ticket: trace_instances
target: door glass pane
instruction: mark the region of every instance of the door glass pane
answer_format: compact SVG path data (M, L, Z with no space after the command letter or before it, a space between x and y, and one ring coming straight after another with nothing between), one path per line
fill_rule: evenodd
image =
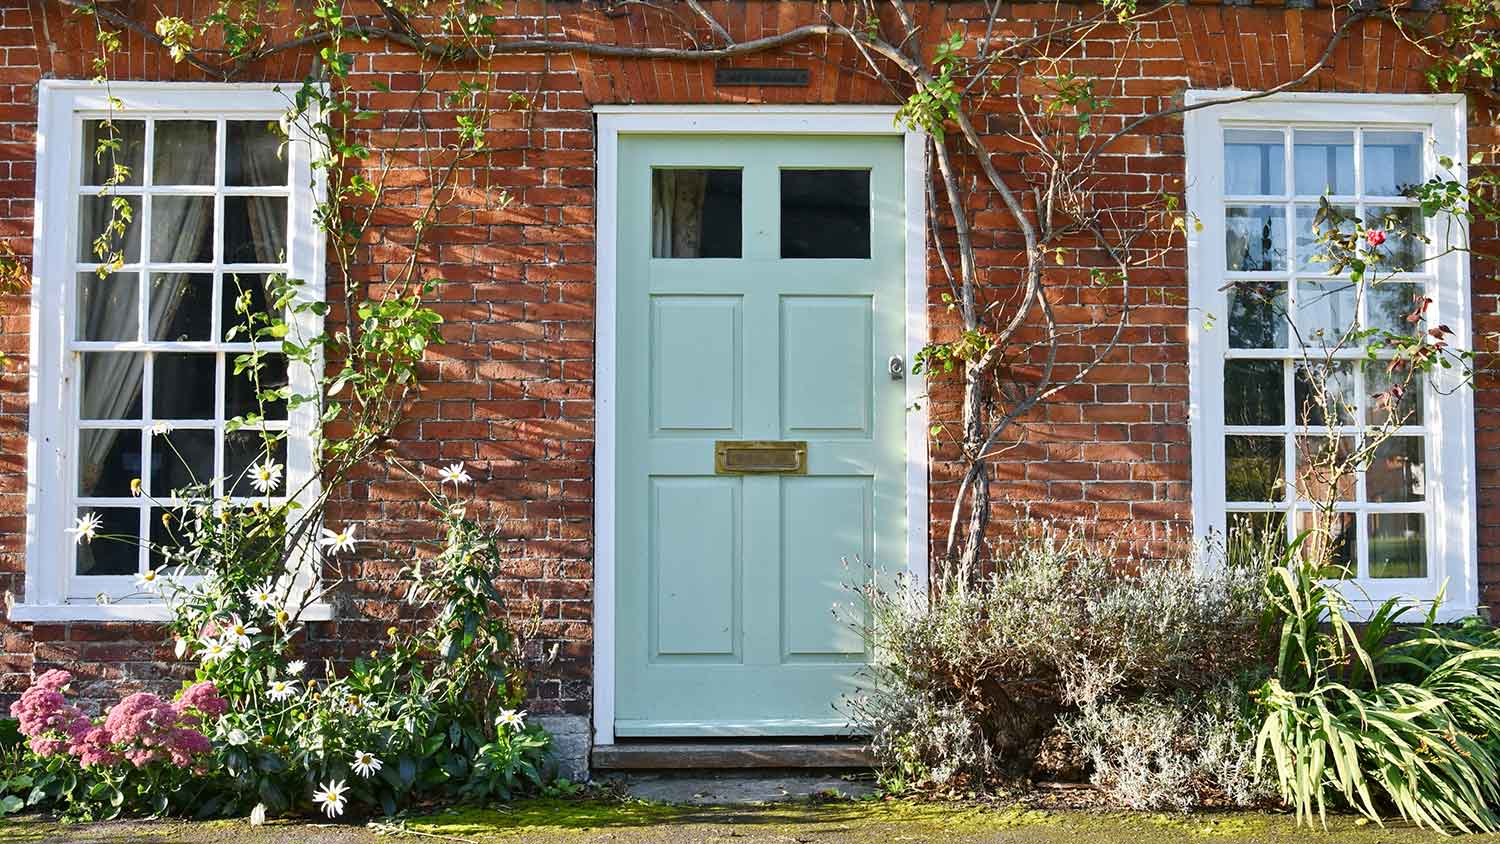
M1363 170L1364 194L1376 196L1401 196L1406 188L1422 183L1422 153L1424 141L1422 132L1366 132L1363 141L1364 166Z
M129 497L131 493L131 480L141 477L142 438L140 429L84 429L79 431L78 478L78 493L80 497Z
M1254 206L1250 207L1231 207L1226 209L1226 268L1231 271L1273 271L1284 270L1287 264L1286 255L1287 250L1284 209L1279 206Z
M175 419L210 420L215 418L216 354L158 353L155 358L153 397L153 418L166 420Z
M1286 284L1277 282L1238 282L1228 288L1228 338L1230 348L1278 349L1287 347L1288 329Z
M287 197L243 196L224 197L224 262L229 263L278 263L286 258L286 233L288 217Z
M212 315L213 275L209 273L198 274L178 273L153 273L149 295L149 311L151 339L161 341L188 342L212 340Z
M115 352L84 352L82 356L82 373L80 418L88 420L103 419L140 419L142 415L143 356L135 353Z
M1226 500L1269 502L1283 499L1281 488L1284 475L1284 438L1280 436L1225 436L1226 462Z
M737 169L659 169L652 170L652 258L739 258L742 254L742 171Z
M99 521L94 540L76 543L77 574L82 576L135 575L139 568L139 528L140 510L136 508L86 507L78 509L79 518L95 517Z
M213 198L209 196L174 196L158 195L152 197L151 246L151 261L175 263L210 263L213 259Z
M1339 362L1297 361L1294 370L1294 424L1307 426L1352 425L1357 416L1357 392L1355 386L1353 363Z
M1284 388L1284 366L1281 360L1231 360L1224 363L1225 425L1285 425Z
M781 258L870 258L871 221L870 170L781 170Z
M1406 502L1423 500L1425 493L1424 437L1393 436L1376 446L1366 471L1366 491L1368 500L1374 502Z
M1294 132L1294 164L1296 193L1300 195L1350 195L1354 194L1353 133L1346 131L1299 131Z
M87 271L77 274L78 317L76 321L76 338L82 341L133 341L138 339L138 273L116 273L100 278L96 272Z
M1370 515L1371 526L1369 557L1370 577L1375 579L1398 578L1418 578L1427 576L1424 516L1419 513L1375 513Z
M283 147L284 137L277 122L264 120L251 121L227 121L226 176L226 184L230 186L284 186L288 184L288 165Z
M125 169L116 185L134 186L142 184L145 138L145 122L138 120L86 120L83 124L83 140L81 148L82 167L81 185L102 186L108 183L117 166Z
M214 184L215 138L216 124L211 121L170 120L155 122L155 144L153 156L153 183L159 185L210 185Z
M1280 130L1226 130L1225 135L1225 193L1229 195L1282 195L1285 191L1284 164L1284 136Z

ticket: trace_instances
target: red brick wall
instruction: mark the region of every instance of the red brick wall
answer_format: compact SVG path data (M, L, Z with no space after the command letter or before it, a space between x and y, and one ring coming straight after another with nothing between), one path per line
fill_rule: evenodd
M710 64L555 56L506 56L489 64L498 109L489 139L493 151L458 171L458 190L421 248L422 265L448 280L437 292L447 342L429 356L426 391L399 437L402 456L420 462L465 460L476 480L477 513L495 519L507 537L510 585L536 606L544 624L537 652L557 648L559 663L538 674L533 710L586 713L591 652L594 252L592 105L600 103L895 103L846 40L831 37L736 63L806 67L812 84L799 88L714 88ZM997 466L996 516L1000 524L1026 514L1095 520L1126 544L1151 554L1190 530L1185 253L1178 247L1136 278L1136 311L1117 356L1089 380L1027 420L1025 438ZM1100 28L1073 54L1072 69L1115 80L1100 131L1174 104L1188 86L1263 88L1297 77L1320 55L1329 38L1329 12L1264 6L1174 5L1143 25L1128 46L1116 28ZM431 140L453 140L440 98L461 76L444 72L422 93L418 79L432 67L403 47L350 41L361 104L380 113L365 129L372 146L395 150L388 191L356 270L362 280L388 281L411 253L410 221L424 201ZM29 250L36 79L92 77L93 24L43 0L0 12L0 235L25 255ZM373 543L346 570L338 621L314 626L311 636L334 655L364 648L397 613L393 580L416 540L430 534L418 488L381 469L371 469L344 489L335 519L358 521ZM160 681L166 648L149 626L13 625L0 619L0 698L18 691L41 666L64 663L103 681L127 685ZM26 398L26 301L5 301L0 346L16 363L0 377L0 592L23 592ZM503 32L624 43L682 43L668 20L635 7L607 16L593 4L524 2L504 4ZM1387 27L1372 21L1355 30L1303 90L1422 92L1421 59ZM1127 202L1183 192L1182 119L1169 117L1141 127L1102 159L1097 189ZM1015 280L1021 240L997 198L977 189L968 197L986 283L1001 289ZM711 3L737 38L756 37L817 19L823 4L736 0ZM1500 480L1500 383L1484 377L1479 384L1480 524L1498 514L1493 493ZM200 75L131 35L112 63L115 78L196 80ZM911 3L928 42L965 25L978 36L983 3ZM1016 123L999 100L978 117L1009 176L1030 165L1006 136ZM1108 298L1082 284L1059 287L1054 303L1063 322L1080 325L1100 318ZM941 536L958 469L953 449L938 443L932 467L934 536ZM1027 35L1075 11L1044 4L1010 6L1005 33ZM310 67L310 54L286 53L250 70L243 80L298 80ZM1481 532L1484 596L1500 599L1500 533ZM193 0L110 4L150 24L156 14L194 15ZM1477 314L1496 314L1500 290L1476 261L1473 290ZM955 327L938 298L946 286L932 259L933 334L948 337ZM933 416L952 422L958 404L953 384L934 387ZM1475 149L1499 141L1487 114L1470 128ZM1063 352L1065 365L1089 359L1097 331ZM526 95L535 109L503 111L510 93ZM1086 266L1051 267L1057 278L1086 279ZM1480 316L1475 335L1500 328L1494 316ZM504 208L495 199L502 189L515 200Z

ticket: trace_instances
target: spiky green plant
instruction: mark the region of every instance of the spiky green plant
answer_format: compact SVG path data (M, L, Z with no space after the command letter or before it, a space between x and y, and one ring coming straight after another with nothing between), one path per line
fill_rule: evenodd
M1301 560L1299 538L1268 576L1269 618L1280 625L1276 672L1256 695L1265 717L1257 739L1257 759L1269 759L1281 795L1295 810L1300 821L1324 820L1330 803L1342 803L1378 822L1392 810L1412 823L1444 832L1492 832L1500 830L1500 818L1493 809L1500 801L1500 637L1478 623L1442 628L1435 623L1442 593L1417 624L1401 623L1418 605L1397 598L1381 602L1365 622L1355 625L1352 603L1321 567Z

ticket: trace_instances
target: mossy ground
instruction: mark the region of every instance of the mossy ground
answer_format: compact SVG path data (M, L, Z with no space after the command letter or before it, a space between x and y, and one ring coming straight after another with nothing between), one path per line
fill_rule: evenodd
M1412 844L1443 841L1500 841L1500 837L1450 839L1406 826L1381 827L1346 817L1331 818L1328 829L1299 827L1287 816L1254 813L1167 815L1034 810L891 801L787 803L748 807L683 807L638 802L590 799L521 801L501 808L443 810L379 829L360 825L277 822L256 829L241 821L193 823L167 821L66 825L35 817L0 820L0 841L88 844L263 844L371 844L406 841L535 844L586 842L646 842L665 844L732 841L736 844L905 844L909 842L969 842L989 844L1207 844L1218 841L1351 844Z

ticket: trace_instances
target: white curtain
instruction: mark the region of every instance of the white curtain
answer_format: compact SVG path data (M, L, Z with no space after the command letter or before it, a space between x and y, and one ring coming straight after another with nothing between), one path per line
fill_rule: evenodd
M119 419L141 394L145 360L136 353L93 354L83 377L82 417L90 419ZM197 256L212 233L212 202L159 201L152 204L151 239L147 251L173 262L186 262ZM211 184L214 164L214 123L175 122L159 124L159 130L189 134L171 156L159 157L155 164L155 179L160 184ZM79 316L89 328L83 336L137 336L131 323L136 317L136 308L119 306L111 296L90 296L88 310ZM188 273L167 273L158 275L150 297L147 329L170 324L187 291ZM89 438L80 453L83 492L93 487L119 432L113 431ZM92 231L102 231L109 218L108 203L101 203ZM139 238L140 218L132 228L132 238Z
M652 256L660 258L700 258L704 208L708 179L708 170L679 170L653 169Z

